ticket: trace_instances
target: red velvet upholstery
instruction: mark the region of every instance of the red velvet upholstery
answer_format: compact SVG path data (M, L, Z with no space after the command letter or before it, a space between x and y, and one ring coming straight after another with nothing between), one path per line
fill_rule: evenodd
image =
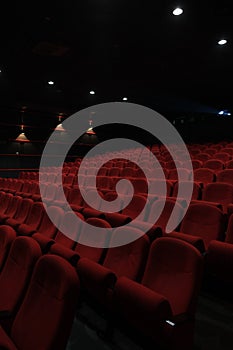
M2 271L0 275L0 323L1 321L1 311L7 311L12 318L14 316L21 301L30 279L33 268L35 263L41 255L41 251L40 247L37 242L32 239L28 237L17 237L13 242L10 249L6 262Z
M23 224L20 224L18 228L17 229L17 233L20 235L30 235L37 231L38 228L42 219L45 214L45 210L44 205L42 202L35 202L32 206L29 213L27 218Z
M98 264L87 259L80 259L78 263L77 268L82 284L87 291L89 295L96 299L102 303L107 304L108 300L108 290L113 286L104 284L102 281L108 279L108 275L112 276L113 273L116 277L125 276L131 279L138 280L141 278L145 265L149 248L149 241L148 237L144 235L137 239L137 240L125 245L113 248L109 248L108 250L102 266L98 265ZM116 242L118 235L127 235L133 238L142 235L141 230L124 227L115 229L110 242Z
M184 218L181 223L180 232L190 235L195 236L202 238L206 249L208 248L209 243L213 240L217 239L219 240L223 239L225 224L224 216L221 210L213 206L206 204L200 202L200 204L191 204L188 209Z
M60 208L55 206L49 206L47 209L49 216L45 213L45 214L43 217L39 227L37 231L47 237L52 238L54 237L60 224L63 219L64 213L63 209ZM53 223L50 219L50 216L53 220ZM55 223L56 225L53 224Z
M226 169L224 170L223 170L217 174L217 181L219 182L223 182L228 183L233 185L233 169Z
M33 204L33 201L30 199L23 199L18 207L14 217L10 218L5 221L6 224L12 226L13 228L17 228L20 224L24 223Z
M4 213L0 213L0 222L1 224L4 223L5 220L14 216L22 200L23 199L19 196L14 196L12 197L11 197L8 205Z
M195 170L194 171L194 179L196 182L200 182L204 184L207 184L213 182L215 180L216 176L214 171L210 169L204 168L200 168Z
M210 243L206 256L206 268L208 272L216 276L220 279L228 281L232 283L233 265L233 244L229 243L216 241L215 240Z
M233 244L233 215L231 215L229 219L226 233L225 242Z
M193 188L192 199L195 200L200 199L201 195L201 188L200 183L196 182L193 183ZM172 192L173 197L177 197L179 185L179 183L174 184L173 194ZM181 184L185 191L185 187L186 188L188 189L190 185L190 181L182 181Z
M157 342L172 346L178 349L173 341L178 327L167 326L166 320L170 320L177 323L179 319L183 321L181 325L185 327L189 319L194 319L196 304L202 276L203 264L203 259L200 253L188 243L178 240L170 238L160 238L152 243L147 263L141 285L126 278L121 278L117 280L113 295L113 307L116 313L122 316L127 322L145 335L155 339ZM184 331L178 340L181 347L183 341ZM191 345L193 339L189 339Z
M228 204L233 203L233 185L226 183L212 183L207 185L203 191L203 200L208 201L221 203L223 207L224 212L226 213Z
M7 209L10 202L13 197L13 195L9 193L4 193L2 196L1 200L0 213L0 214L4 214Z
M1 225L0 228L0 271L1 271L4 265L6 259L8 255L10 247L12 243L16 237L16 233L14 229L9 226L5 225Z
M223 169L224 167L224 162L220 160L216 159L210 159L204 163L203 167L205 168L215 170L213 171L217 172Z
M84 257L96 262L100 262L105 250L104 247L106 247L108 242L108 233L107 231L103 233L100 237L96 237L95 233L93 236L94 231L88 229L86 225L84 225L81 230L79 238L79 240L86 241L87 245L82 244L78 242L74 250L77 252L80 257ZM94 227L111 228L110 224L104 220L96 218L89 218L86 222ZM94 246L90 246L92 242L95 244L97 240L100 245L104 248L98 248Z
M73 248L78 239L82 225L81 221L77 219L77 217L83 220L83 216L79 213L77 212L69 211L64 214L64 215L59 227L59 229L54 239L58 243L68 248ZM67 227L68 227L72 234L72 238L67 236L63 233L63 229L65 233L65 231Z
M45 350L43 349L56 350L64 350L66 346L70 332L75 313L75 308L77 304L79 292L79 282L78 277L73 267L62 258L57 256L47 255L40 258L36 265L27 293L13 324L11 332L8 338L1 329L0 334L0 348L4 349Z

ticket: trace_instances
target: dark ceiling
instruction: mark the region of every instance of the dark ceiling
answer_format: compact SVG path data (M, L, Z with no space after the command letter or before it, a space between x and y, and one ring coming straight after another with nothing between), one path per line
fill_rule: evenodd
M19 111L22 106L27 106L29 110L57 113L72 113L92 104L111 101L121 101L123 96L127 96L129 101L150 106L159 111L186 111L215 113L221 109L232 109L232 89L230 85L232 81L233 43L233 23L232 0L212 1L183 0L179 2L166 0L159 1L93 0L58 0L43 2L9 2L1 5L0 26L1 47L0 64L0 105L1 111L8 110ZM180 16L173 16L172 11L179 5L185 12ZM217 41L225 37L229 42L223 46L218 46ZM88 94L91 89L95 90L95 95ZM47 85L50 80L54 81L55 85ZM2 112L0 118L5 120Z

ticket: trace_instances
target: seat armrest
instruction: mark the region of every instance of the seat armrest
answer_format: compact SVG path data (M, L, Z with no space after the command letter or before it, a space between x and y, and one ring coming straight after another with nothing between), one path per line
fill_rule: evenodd
M200 237L187 234L179 232L174 231L168 234L164 233L165 238L166 237L170 237L183 240L191 244L200 251L201 255L202 254L206 251L203 239Z
M32 235L33 239L35 239L39 244L43 253L47 253L52 245L55 243L55 240L52 239L38 232Z
M77 271L79 275L82 284L83 284L84 288L90 291L95 292L95 288L102 286L104 289L109 288L113 288L115 284L116 280L116 276L112 271L97 263L86 258L81 258L78 262L77 267Z
M147 324L151 326L154 322L163 321L173 318L172 312L169 301L162 295L148 288L143 285L129 279L125 277L120 277L117 281L114 289L113 298L113 303L115 307L117 313L119 313L124 317L133 322L141 323L145 325Z
M80 258L80 256L75 252L73 250L63 246L57 242L50 247L49 253L57 255L64 258L65 259L69 262L70 262L72 266L76 267L77 263Z

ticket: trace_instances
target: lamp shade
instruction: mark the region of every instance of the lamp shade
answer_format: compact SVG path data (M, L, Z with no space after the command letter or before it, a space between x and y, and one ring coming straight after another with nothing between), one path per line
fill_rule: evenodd
M61 131L62 132L66 130L64 128L61 122L60 125L59 123L55 129L55 131Z
M15 140L15 141L25 143L26 142L30 142L28 138L26 136L24 132L23 132L21 133L20 133L16 139Z

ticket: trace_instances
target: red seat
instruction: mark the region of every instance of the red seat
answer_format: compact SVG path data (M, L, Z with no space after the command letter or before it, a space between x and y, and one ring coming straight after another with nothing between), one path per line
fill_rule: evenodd
M202 277L203 263L203 259L200 253L188 243L170 238L160 238L152 243L144 274L140 284L123 277L118 279L115 286L113 297L112 306L116 314L120 316L129 324L144 335L149 337L166 348L181 349L191 349L193 344L193 336L196 305Z
M215 158L224 161L222 162L226 162L230 160L231 160L232 157L228 154L230 153L225 152L224 153L222 149L221 152L215 154L214 157Z
M20 191L23 185L23 181L17 180L19 179L14 179L14 182L12 182L12 187L11 185L8 191L8 193L10 193L14 194L18 191Z
M211 157L209 154L205 153L200 153L196 155L195 156L195 161L196 159L201 161L204 162L210 159Z
M225 242L220 242L214 239L210 244L206 256L206 268L209 273L213 275L219 279L232 283L233 265L233 215L231 215L229 219L226 235Z
M217 207L200 202L200 204L191 204L188 209L185 216L182 221L180 229L180 233L175 232L171 233L172 237L180 238L189 241L190 243L195 242L199 247L201 251L207 250L209 245L212 240L222 240L224 235L225 225L225 220L223 212L219 209ZM200 246L201 242L195 240L195 236L199 238L204 242L204 247Z
M153 202L149 209L149 213L147 218L144 222L137 220L130 224L144 231L149 236L151 241L152 241L156 238L160 237L165 230L169 219L174 209L175 204L176 200L173 198L167 198L165 204L163 200L159 199ZM183 216L184 209L181 204L177 203L175 208L174 217L177 222L177 228L180 223ZM155 221L155 213L162 212L156 222ZM152 226L151 228L151 224L155 224Z
M1 199L0 214L0 215L4 215L8 207L10 202L13 197L13 195L9 193L2 193Z
M0 323L8 329L9 326L17 311L18 307L22 301L24 294L29 282L33 269L35 263L41 255L41 251L40 247L37 242L32 239L28 237L17 237L13 242L10 249L6 262L0 275ZM7 319L5 322L4 320L7 314ZM4 314L4 318L2 317L2 313Z
M228 183L233 185L233 169L226 169L221 171L217 174L217 178L216 181L219 182L223 182Z
M63 220L64 212L62 208L54 206L51 206L47 208L47 212L43 217L39 227L38 227L37 231L47 237L52 238L54 237L57 231L57 229L60 225L61 221ZM53 220L53 223L50 219L50 216Z
M25 193L30 193L30 189L32 182L30 181L24 181L23 185L20 190L21 191L16 191L15 194L21 196Z
M76 246L74 250L81 258L84 257L96 262L101 262L103 257L104 251L105 251L104 247L106 247L109 239L107 231L103 233L100 237L97 237L94 228L97 227L107 228L111 228L110 224L104 220L96 218L90 218L86 220L86 223L93 226L93 230L89 230L87 226L85 224L83 227L80 234L79 241ZM98 244L101 244L103 248L101 248L95 247L96 242L98 242ZM94 246L90 246L93 241L94 245Z
M44 204L41 202L35 202L32 206L28 215L24 223L20 224L17 229L17 233L20 235L30 235L37 231L38 228L44 215L45 215L45 211Z
M229 160L231 161L226 162L226 168L229 169L233 169L233 160Z
M50 253L58 255L64 258L70 262L75 267L80 257L84 257L89 259L93 261L100 262L102 259L105 251L104 247L108 246L107 245L108 239L108 231L104 232L99 238L96 234L96 227L111 228L111 226L104 220L96 218L90 218L85 222L91 225L90 229L86 224L80 229L79 242L73 246L73 250L62 245L56 243L50 247ZM96 247L97 243L102 245L102 248Z
M71 208L76 211L80 211L83 207L83 199L82 195L80 191L80 189L76 188L72 188L69 193L68 202Z
M83 216L79 213L77 212L69 211L64 214L64 215L60 223L60 225L55 237L54 238L56 243L58 243L65 247L70 248L72 249L75 244L77 241L80 234L81 229L82 225L82 222L76 218L78 217L82 220L83 220ZM68 227L71 233L72 237L69 237L64 234L67 230Z
M168 180L162 181L164 180L151 180L150 183L148 198L153 201L157 197L171 196L172 194L173 186L172 182L171 182ZM164 193L163 189L164 185L166 186L165 193Z
M12 350L22 349L27 350L43 350L47 349L54 350L60 350L65 349L71 329L75 313L79 295L79 282L78 277L73 267L63 259L57 256L46 255L40 258L36 264L32 278L24 300L14 321L10 334L8 336L1 327L0 330L0 348Z
M216 178L215 172L213 170L205 168L202 168L194 170L194 179L196 182L200 182L204 184L205 185L209 183L214 182Z
M0 271L1 271L5 263L5 261L8 255L10 247L12 243L16 237L16 233L14 229L9 226L5 225L1 225L0 228Z
M179 168L179 172L181 177L180 180L182 181L186 181L190 179L190 171L187 170L183 168ZM171 169L169 172L168 176L168 180L174 180L178 181L178 174L176 169Z
M106 305L109 293L111 294L111 289L115 282L115 280L121 276L126 276L131 279L139 281L143 273L149 248L149 240L147 236L142 236L143 233L137 229L125 227L121 227L114 230L110 243L117 243L119 235L127 235L127 238L131 237L131 238L136 240L128 244L108 249L107 253L102 266L88 259L83 258L78 261L77 270L80 277L81 283L88 294L88 295Z
M221 171L224 167L224 162L220 160L216 159L211 159L207 161L206 161L203 166L205 168L210 169L216 172Z
M202 190L200 185L201 184L197 182L193 182L193 188L192 199L195 200L200 199L201 197ZM177 197L178 191L179 186L182 185L182 187L184 190L185 192L185 188L189 189L190 185L190 181L180 181L180 182L175 184L172 193L173 197Z
M11 226L14 228L16 228L21 224L25 222L31 208L33 204L33 201L30 199L22 199L22 200L16 211L14 216L12 218L8 218L5 222L6 224Z
M135 194L139 194L139 193L147 195L148 191L148 187L147 180L143 178L131 178L130 181L131 181L133 186L134 186L134 192Z
M13 217L17 210L22 200L22 197L18 196L15 196L11 197L8 205L4 213L5 214L1 214L0 212L0 223L2 224L6 220L9 218Z
M43 195L43 202L47 203L45 204L49 204L53 205L53 202L55 198L58 188L58 185L54 184L47 184L47 186L44 194Z
M35 181L30 185L29 191L31 192L23 193L20 195L24 198L30 198L34 195L38 195L40 192L39 187L39 183Z
M217 182L219 183L213 183L206 185L206 186L203 191L203 200L206 201L214 202L222 204L224 212L225 213L227 213L227 206L231 203L233 203L233 185L227 183L223 183Z

